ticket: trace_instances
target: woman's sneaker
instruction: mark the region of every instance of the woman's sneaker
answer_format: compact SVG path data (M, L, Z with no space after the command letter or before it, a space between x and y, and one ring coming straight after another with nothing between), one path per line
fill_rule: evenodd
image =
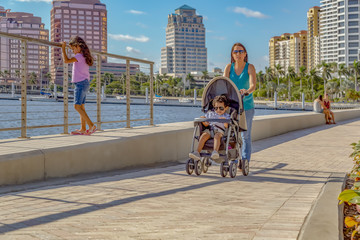
M213 160L219 159L219 157L220 157L218 152L214 150L211 155L211 159L215 159Z
M195 151L191 153L189 153L189 157L195 160L200 160L201 157L199 152Z

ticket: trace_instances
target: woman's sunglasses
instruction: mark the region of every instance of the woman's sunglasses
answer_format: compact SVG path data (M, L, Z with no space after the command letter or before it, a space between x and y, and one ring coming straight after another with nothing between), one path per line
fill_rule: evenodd
M220 110L222 111L226 108L223 107L214 107L215 111L219 109Z
M246 51L242 50L233 50L233 52L234 54L239 53L244 53Z

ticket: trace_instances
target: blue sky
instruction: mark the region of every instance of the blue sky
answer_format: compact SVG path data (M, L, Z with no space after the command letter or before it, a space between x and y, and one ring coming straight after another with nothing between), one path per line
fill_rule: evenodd
M320 5L320 0L221 0L198 0L194 1L178 0L99 0L106 4L108 12L108 51L117 54L150 60L156 62L155 72L159 70L161 47L165 47L165 32L168 14L174 13L176 8L186 4L196 9L198 14L203 16L206 30L206 45L208 52L208 70L212 71L215 66L223 69L230 60L230 50L233 43L240 42L244 44L249 54L249 61L256 67L257 71L262 70L268 65L268 42L270 38L286 32L293 33L307 28L306 16L309 8ZM50 29L50 20L51 0L0 0L0 5L14 12L30 12L37 16L41 17L46 28Z

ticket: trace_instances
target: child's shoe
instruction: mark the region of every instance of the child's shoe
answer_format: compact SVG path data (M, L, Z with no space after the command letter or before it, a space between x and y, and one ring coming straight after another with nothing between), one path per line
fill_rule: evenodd
M213 160L219 159L219 157L220 157L218 152L215 150L214 150L211 155L211 159L215 159Z
M195 151L191 153L189 153L189 157L195 160L200 160L201 157L199 152Z

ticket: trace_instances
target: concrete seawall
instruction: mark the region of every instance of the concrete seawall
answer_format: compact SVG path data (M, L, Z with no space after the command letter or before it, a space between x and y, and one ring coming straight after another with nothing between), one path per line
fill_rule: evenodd
M37 137L25 140L17 139L0 140L0 185L20 184L33 181L45 180L50 178L65 177L79 174L101 172L164 162L174 162L186 159L191 145L193 130L193 122L181 122L183 123L162 124L155 127L146 126L129 129L122 129L108 130L89 136L54 135ZM311 112L262 116L255 117L252 134L254 141L296 130L312 127L325 124L324 115ZM336 121L360 118L360 110L339 110L335 111Z

